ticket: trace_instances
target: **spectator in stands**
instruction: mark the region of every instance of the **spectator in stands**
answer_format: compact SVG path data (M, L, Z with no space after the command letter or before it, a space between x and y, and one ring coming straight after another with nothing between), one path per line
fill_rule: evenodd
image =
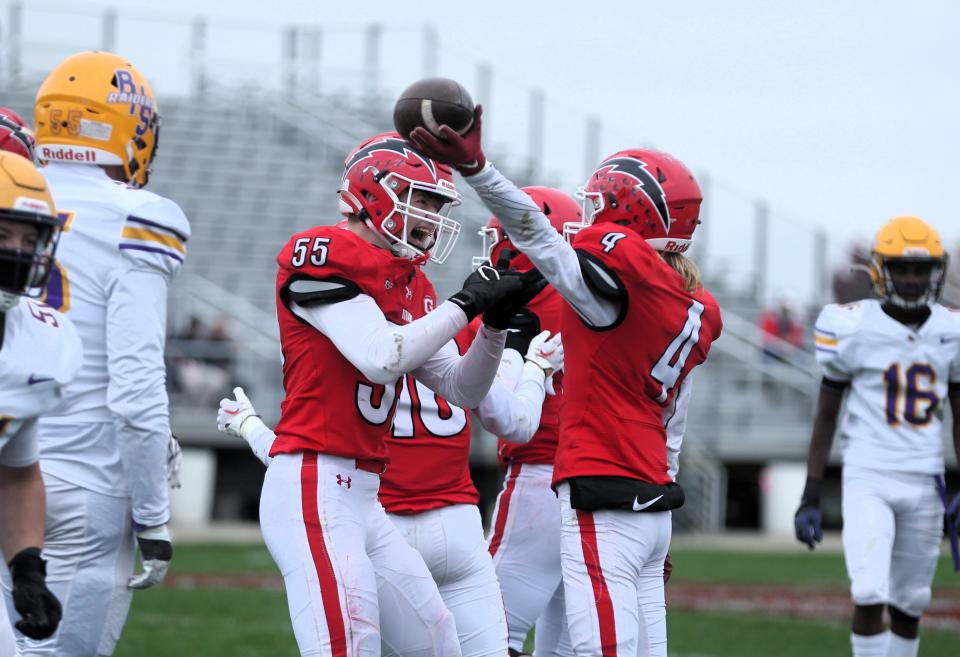
M764 353L768 356L777 360L788 362L792 361L792 347L803 350L805 341L805 328L803 322L799 318L792 304L786 300L782 300L776 308L766 310L761 313L758 319Z
M870 256L868 251L858 244L851 247L849 251L849 261L834 272L832 280L832 287L835 303L844 304L863 299L874 298L874 293L871 281L866 271Z

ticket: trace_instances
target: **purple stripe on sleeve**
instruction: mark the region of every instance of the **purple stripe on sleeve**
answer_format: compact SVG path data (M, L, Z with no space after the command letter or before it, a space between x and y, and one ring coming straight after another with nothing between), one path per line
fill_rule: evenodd
M828 353L838 353L836 348L825 348L827 347L816 346L816 350Z
M136 250L162 254L170 257L183 264L183 260L179 255L162 248L152 247L140 245L126 244L120 244L119 247L122 250Z
M188 238L181 233L165 225L135 216L130 215L126 219L127 222L135 223L152 227L171 233L183 242L187 242Z

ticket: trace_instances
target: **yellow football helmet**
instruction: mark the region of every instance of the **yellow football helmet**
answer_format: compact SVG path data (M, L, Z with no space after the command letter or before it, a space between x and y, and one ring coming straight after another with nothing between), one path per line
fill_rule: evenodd
M936 301L941 294L945 278L948 258L937 232L922 219L911 216L899 216L891 220L880 229L876 235L868 268L877 295L888 302L903 308L911 309L925 306ZM891 277L890 264L907 263L930 263L930 278L925 292L916 299L908 299L898 292Z
M157 105L150 85L137 69L124 58L113 53L92 51L75 54L67 58L50 73L39 89L35 104L35 121L38 158L42 161L60 161L99 165L118 165L122 167L127 181L131 186L140 187L146 186L158 143L160 122Z
M0 151L0 312L5 312L15 305L21 296L40 296L51 271L61 227L46 180L30 160L10 152ZM24 248L21 242L31 242L32 248Z

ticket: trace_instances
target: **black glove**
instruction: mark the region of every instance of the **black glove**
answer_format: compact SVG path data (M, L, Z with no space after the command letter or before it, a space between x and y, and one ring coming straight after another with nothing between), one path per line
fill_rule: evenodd
M46 571L45 562L41 557L40 548L32 547L20 551L8 564L13 585L12 595L15 609L23 618L14 625L18 631L31 639L40 640L48 638L56 631L62 616L62 608L60 602L47 587L45 581Z
M820 507L820 496L821 480L815 479L808 476L800 506L795 515L795 531L797 540L807 545L811 551L815 548L815 543L822 541L822 515Z
M521 291L524 286L520 276L514 273L510 274L503 274L493 267L486 265L482 265L465 279L462 289L450 297L450 300L462 308L469 321L504 299Z
M490 308L484 313L483 320L486 325L497 330L503 330L509 327L515 315L539 294L547 286L547 281L537 269L534 268L518 276L524 286L516 293L510 295ZM510 251L506 249L502 252L496 267L501 276L517 274L509 269Z

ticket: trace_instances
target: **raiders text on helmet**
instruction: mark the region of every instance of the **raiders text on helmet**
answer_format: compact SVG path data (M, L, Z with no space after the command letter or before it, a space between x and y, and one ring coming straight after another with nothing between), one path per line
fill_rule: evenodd
M68 57L50 73L39 89L35 105L35 119L38 148L37 156L42 161L57 161L122 167L127 182L134 187L146 186L158 143L160 121L157 105L150 85L135 67L121 56L106 52L84 52Z

